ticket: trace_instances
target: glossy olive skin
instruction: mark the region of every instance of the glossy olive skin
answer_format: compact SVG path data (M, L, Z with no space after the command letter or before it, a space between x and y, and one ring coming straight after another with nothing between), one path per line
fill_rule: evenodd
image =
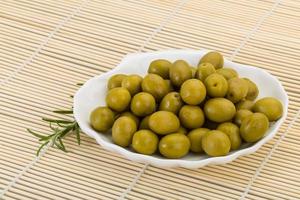
M153 132L149 130L140 130L136 132L135 132L132 139L132 146L135 151L142 154L148 155L152 155L157 149L159 140L157 135Z
M229 137L231 145L231 150L235 150L239 148L241 144L241 138L239 132L239 127L236 125L230 122L226 122L221 124L220 124L217 129L217 130L221 131L227 135Z
M123 79L128 76L124 74L116 74L112 76L111 76L108 81L107 86L108 90L118 87L121 87Z
M165 135L167 134L176 132L179 128L180 126L180 122L176 115L174 113L167 111L159 111L152 114L149 119L149 126L151 129L151 130L160 135Z
M183 126L188 129L192 129L199 128L204 124L205 119L204 114L201 108L197 106L187 105L186 105L182 107L179 112L179 118L182 126Z
M194 129L188 133L187 137L189 138L191 144L190 149L191 151L195 153L199 153L203 152L202 145L202 139L205 134L210 131L209 129L205 128L196 128L198 129Z
M145 92L141 92L137 94L132 98L132 99L130 107L132 112L137 116L142 117L148 115L152 113L156 110L156 103L154 97L150 94Z
M240 128L240 133L242 138L247 142L255 142L261 139L269 128L269 121L267 117L264 114L260 113L255 113L247 117L243 120L241 125Z
M108 93L106 97L106 102L109 108L110 108L115 111L120 112L121 112L127 109L129 105L131 100L131 96L128 90L124 88L118 87L116 88L114 88L108 91Z
M207 91L207 92L210 97L224 97L227 93L228 89L228 85L227 81L222 75L215 73L210 75L205 79L204 83Z
M156 100L157 101L161 100L169 91L167 83L165 82L163 78L158 75L154 74L149 74L145 76L142 82L142 88L143 92L146 92L151 94Z
M182 106L183 106L183 102L181 98L179 93L177 92L170 92L172 93L168 93L162 100L159 107L159 110L162 110L172 112L175 114L177 114Z
M234 116L236 112L236 111L235 107L233 103L227 99L223 98L214 98L210 99L205 103L204 108L205 116L210 120L214 122L219 122L217 123L225 122L231 120Z
M173 85L177 87L180 87L183 82L187 80L192 78L192 71L189 65L186 61L182 60L178 60L176 61L175 61L170 69L169 74L170 79Z
M171 80L167 79L163 81L165 81L166 82L168 90L168 92L174 91L174 88L172 84Z
M137 116L132 113L127 111L128 112L121 113L119 117L126 116L132 118L135 122L138 128L140 120Z
M171 68L172 64L170 61L163 59L159 59L151 62L149 67L148 69L148 73L156 74L160 76L164 79L168 79L169 77L169 69Z
M243 109L241 109L237 111L235 116L234 119L234 123L238 125L239 126L240 126L243 120L247 117L253 114L254 113L249 110Z
M112 126L114 122L115 115L113 111L107 107L98 107L92 111L90 115L90 121L91 125L96 131L105 132L109 130Z
M243 79L239 78L233 78L228 81L228 92L226 98L233 102L234 103L236 103L245 98L248 92L248 86L247 82Z
M187 136L183 134L179 133L174 133L163 137L160 141L159 144L159 151L163 156L167 158L174 159L180 158L184 156L189 152L190 146L190 142Z
M248 91L246 96L245 98L249 100L253 100L256 99L257 95L258 97L259 92L258 88L254 82L247 78L243 78L247 83L248 87Z
M141 120L139 128L139 130L143 129L150 130L149 123L149 121L150 115L145 117Z
M190 66L190 67L192 74L192 78L196 78L197 68Z
M259 112L264 114L268 117L269 121L275 121L279 119L282 116L283 112L283 107L280 101L275 98L271 97L265 97L255 102L253 109L254 112Z
M218 69L216 72L221 75L224 76L225 79L228 80L232 78L238 77L238 74L234 69L230 68L220 68L222 69Z
M132 118L125 116L118 118L113 125L112 130L112 139L114 143L120 146L125 147L129 146L131 143L133 135L136 132L137 128L135 121Z
M207 155L215 157L218 156L224 156L228 154L230 150L231 146L230 140L228 136L224 133L221 131L217 130L213 130L208 132L207 132L202 139L202 148L205 152Z
M142 80L143 80L141 76L137 75L133 74L135 75L128 75L127 77L123 78L122 83L123 84L121 84L123 88L125 88L129 91L132 96L140 92L141 92L141 86Z
M185 134L185 136L188 132L187 129L182 126L180 126L178 130L175 132L178 133Z
M216 69L223 68L224 61L223 57L220 53L215 51L210 51L212 52L209 52L203 56L200 60L199 64L206 63L211 63L215 68Z
M204 82L207 77L212 74L216 72L215 67L210 63L202 63L199 65L198 66L196 74L196 78Z
M249 100L243 100L239 102L236 104L236 109L239 110L241 109L252 110L253 106L254 106L254 102Z
M186 81L181 85L180 94L181 97L184 102L190 105L197 105L199 104L205 99L206 95L206 89L204 85L201 80L195 79L190 79Z

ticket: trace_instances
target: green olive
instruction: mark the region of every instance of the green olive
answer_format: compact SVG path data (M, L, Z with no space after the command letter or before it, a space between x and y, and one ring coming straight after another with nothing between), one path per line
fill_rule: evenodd
M253 100L256 99L257 95L258 97L259 92L258 88L255 83L251 81L251 80L247 78L243 78L247 83L248 87L248 91L246 96L245 98L249 100Z
M215 73L210 75L205 79L204 83L207 90L208 95L211 97L224 97L227 93L228 89L228 85L227 81L222 75Z
M145 117L141 120L139 128L141 131L141 129L145 129L150 130L149 123L149 119L151 115Z
M186 135L187 133L187 129L182 126L180 126L178 130L177 129L176 133L181 133Z
M98 107L92 111L90 115L90 121L91 125L96 131L105 132L109 130L112 126L114 122L114 118L115 116L114 112L110 109L106 107Z
M176 115L174 113L167 111L159 111L152 114L149 119L149 126L151 129L151 130L160 135L165 135L167 134L176 132L179 128L180 126L180 122Z
M183 106L183 102L178 92L170 92L172 93L168 93L162 100L159 107L159 110L162 110L172 112L175 114L177 114L182 106Z
M234 103L236 103L245 98L248 92L248 86L247 82L243 79L239 78L233 78L228 81L228 88L227 99L228 99Z
M264 114L260 113L255 113L247 117L243 120L241 125L240 128L240 133L242 138L247 142L255 142L261 139L265 134L269 127L269 121L267 117Z
M191 144L190 149L191 151L195 153L199 153L203 152L202 145L202 139L205 134L210 131L209 129L205 128L196 128L198 129L194 129L187 134L189 135L187 135L189 139Z
M171 68L172 64L170 61L162 59L158 59L151 62L149 67L148 69L148 73L156 74L160 76L165 79L168 79L169 77L169 69Z
M241 109L237 111L235 116L234 119L234 123L238 125L239 126L240 126L243 120L247 117L253 114L254 113L249 110L243 109Z
M108 90L118 87L121 87L123 79L128 76L124 74L116 74L114 75L109 78L107 86Z
M270 121L275 121L279 119L282 116L283 112L283 107L280 101L275 98L271 97L266 97L259 100L254 104L253 109L254 112L259 112L265 114L269 120Z
M209 52L202 57L199 63L199 64L206 63L211 63L215 68L216 69L223 68L224 61L223 57L220 53L215 51L210 51L212 52Z
M213 130L208 132L207 132L202 139L202 148L205 152L207 155L215 157L218 156L224 156L228 154L230 150L231 146L230 140L228 136L224 133L221 131L217 130Z
M123 79L122 82L122 87L127 89L129 91L132 96L141 91L141 86L142 80L143 80L141 76L137 75L129 75Z
M144 116L148 115L152 113L156 110L156 105L154 97L150 94L145 92L140 92L133 97L131 103L131 110L133 113L134 114L141 117Z
M112 139L114 143L120 146L125 147L129 146L131 143L133 135L136 132L137 128L135 121L131 118L126 116L125 116L118 118L114 123L112 129Z
M205 99L206 95L206 89L204 85L200 80L196 79L189 79L182 84L180 91L180 95L183 101L188 104L191 105L197 105L199 104Z
M217 129L217 130L221 131L227 135L229 137L231 145L231 150L235 150L239 148L241 144L241 138L239 132L239 127L236 125L230 122L226 122L221 124L220 124Z
M192 78L192 71L189 65L186 61L182 60L179 60L175 61L170 69L169 75L170 77L170 79L173 85L177 87L180 87L183 82L187 80Z
M234 69L230 68L220 68L222 69L218 69L216 72L221 75L224 76L225 79L228 80L232 78L238 77L238 74Z
M189 152L190 146L190 142L187 136L183 134L179 133L175 133L164 136L160 141L159 144L159 150L162 155L167 158L171 158L173 159L180 158L184 156Z
M142 90L145 92L149 93L158 101L162 99L169 91L168 90L168 86L164 79L158 75L154 74L149 74L145 76L142 82Z
M216 72L215 67L210 63L203 63L199 65L198 66L196 74L196 78L204 82L207 77L212 74Z
M203 125L205 120L204 115L204 114L201 108L197 106L187 105L186 105L182 107L179 112L179 118L181 123L185 128L192 129L199 128Z
M225 122L231 120L234 116L236 112L236 110L234 104L230 101L224 98L212 98L207 101L204 106L204 110L206 117L210 120L214 122L219 122L217 123Z
M174 88L170 80L169 79L165 79L167 80L163 80L166 82L167 86L169 92L174 91Z
M159 140L157 135L151 131L149 130L140 130L135 133L134 134L132 140L132 146L135 151L142 154L149 155L154 154L157 149Z
M127 112L121 113L119 117L126 116L131 118L136 122L137 128L139 125L140 119L135 115L132 113L128 111Z
M236 109L238 110L243 109L252 110L253 106L254 106L254 102L249 100L243 100L239 102L236 104Z
M197 68L196 68L192 66L190 66L190 67L192 74L192 78L196 78L196 76Z
M110 108L115 111L120 112L121 112L127 109L129 105L131 100L131 96L128 90L124 88L118 87L116 88L114 88L108 91L108 93L106 97L106 102L109 108Z

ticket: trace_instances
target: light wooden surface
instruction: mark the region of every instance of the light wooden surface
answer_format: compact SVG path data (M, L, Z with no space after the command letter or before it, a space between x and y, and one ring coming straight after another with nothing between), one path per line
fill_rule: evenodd
M250 1L216 0L130 0L126 1L66 0L2 0L0 9L0 198L8 200L17 199L128 199L136 200L145 199L256 199L300 199L300 121L299 117L300 95L300 67L299 63L300 47L300 0L254 0ZM40 117L57 116L50 111L55 109L72 107L72 99L68 97L77 90L76 83L83 82L96 75L111 70L127 53L161 50L170 48L215 49L234 61L264 68L281 80L290 98L289 113L287 119L274 139L263 146L257 153L240 158L233 162L222 166L209 166L197 170L177 169L162 169L129 161L116 154L105 151L90 138L83 134L81 147L76 145L73 135L64 140L70 152L66 154L56 149L48 149L39 157L35 158L35 152L39 144L35 138L26 132L27 127L46 133L48 129L47 124L41 122Z

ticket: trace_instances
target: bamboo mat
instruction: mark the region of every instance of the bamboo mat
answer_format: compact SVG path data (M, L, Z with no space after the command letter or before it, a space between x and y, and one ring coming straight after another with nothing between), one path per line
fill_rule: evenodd
M242 0L238 1L230 0L123 0L110 1L82 0L2 0L0 9L0 199L10 200L15 199L127 199L135 200L182 199L300 199L300 121L299 117L300 99L300 67L299 63L300 47L300 1L294 0ZM280 79L289 95L290 101L288 117L275 137L252 155L239 158L233 162L225 165L205 167L197 170L179 169L162 169L129 161L121 156L105 151L89 137L82 135L82 144L78 147L73 136L69 136L65 141L69 154L52 148L45 149L39 157L34 157L39 144L36 139L25 131L27 127L45 133L49 131L47 124L41 122L41 117L57 117L51 110L72 107L72 100L70 96L79 88L75 84L83 82L96 75L111 70L127 53L154 51L170 48L215 49L234 61L260 67L265 69Z

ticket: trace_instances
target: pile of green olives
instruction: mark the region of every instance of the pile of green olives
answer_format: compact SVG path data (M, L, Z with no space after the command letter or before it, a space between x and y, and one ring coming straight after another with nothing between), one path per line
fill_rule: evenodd
M238 150L243 143L254 143L261 139L267 131L270 123L279 119L283 113L283 107L280 101L272 97L265 97L256 101L259 91L257 86L251 79L240 77L235 69L224 67L224 57L218 52L212 51L203 56L200 60L197 67L193 67L183 60L177 60L173 62L164 59L152 60L148 69L148 74L143 77L136 74L117 74L110 77L107 84L106 106L99 106L90 113L90 123L93 129L104 134L111 134L113 142L122 147L129 147L138 153L148 155L159 153L166 158L175 159L181 158L190 152L197 154L205 153L209 156L225 156L231 151Z

